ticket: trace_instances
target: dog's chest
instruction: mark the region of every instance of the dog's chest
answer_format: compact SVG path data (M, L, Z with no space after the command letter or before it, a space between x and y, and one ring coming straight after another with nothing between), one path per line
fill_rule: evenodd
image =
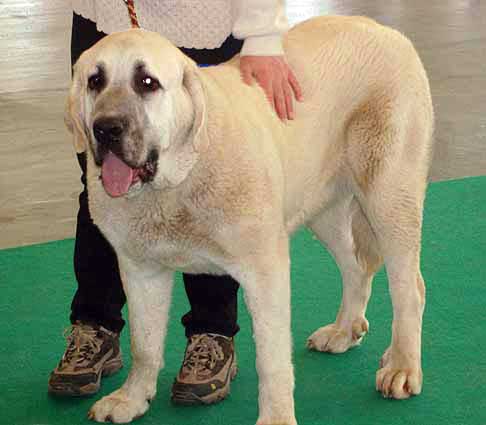
M180 205L170 208L164 207L157 203L152 203L127 209L125 205L118 208L110 207L106 214L96 214L104 217L97 223L115 249L118 254L122 253L133 261L140 263L148 261L175 270L191 273L220 273L219 268L215 265L218 261L218 248L212 241L210 236L212 224L200 214L196 214L187 207Z
M199 244L195 241L187 238L176 240L159 239L158 241L148 241L127 240L125 243L125 250L133 261L141 263L148 261L152 263L157 264L165 268L187 273L200 274L224 274L223 270L216 265L221 261L208 246Z

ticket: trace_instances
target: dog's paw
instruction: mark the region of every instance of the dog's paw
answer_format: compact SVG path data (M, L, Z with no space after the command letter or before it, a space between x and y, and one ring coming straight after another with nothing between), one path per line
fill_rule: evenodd
M334 353L342 353L346 351L350 348L360 344L364 336L369 331L369 326L368 321L364 318L360 318L353 321L352 326L348 329L339 327L335 324L331 324L320 328L313 333L307 340L307 347L312 350Z
M123 390L120 389L101 399L94 404L88 413L88 418L98 422L128 423L137 418L142 416L149 408L149 400L143 399L138 400L129 397Z
M420 394L422 387L422 371L420 365L409 365L395 359L390 348L385 351L380 363L380 368L376 374L376 389L382 393L385 398L406 399L411 396Z

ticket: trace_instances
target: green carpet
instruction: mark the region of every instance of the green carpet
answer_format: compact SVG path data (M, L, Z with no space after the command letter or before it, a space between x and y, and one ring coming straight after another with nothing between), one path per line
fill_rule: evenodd
M486 177L431 184L429 189L424 218L422 269L427 288L427 305L424 319L423 346L424 387L422 395L406 401L385 400L374 389L375 373L380 356L390 341L391 308L384 271L376 277L367 316L370 323L370 332L361 346L341 355L308 352L305 348L306 337L318 327L333 321L340 302L341 285L336 266L329 255L308 232L302 231L293 238L292 251L294 359L296 379L296 413L300 425L412 424L417 425L486 425ZM98 398L57 400L46 394L47 377L64 349L63 330L68 324L69 305L75 288L72 267L73 240L64 241L0 251L0 425L71 425L92 423L85 418L88 408ZM169 399L169 388L181 362L185 342L179 318L188 308L179 276L174 296L166 354L166 368L159 376L158 394L148 413L137 424L180 425L254 424L257 417L257 381L254 363L254 347L248 314L241 303L240 318L241 330L237 338L240 372L233 384L230 397L220 405L193 408L172 406ZM101 395L107 394L121 385L128 371L128 367L118 374L104 380ZM129 362L128 332L123 332L123 345L127 366Z

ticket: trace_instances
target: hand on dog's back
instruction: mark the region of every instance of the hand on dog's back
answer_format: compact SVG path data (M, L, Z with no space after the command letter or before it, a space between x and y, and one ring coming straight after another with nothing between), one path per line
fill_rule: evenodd
M264 91L269 101L274 108L281 120L294 119L293 97L295 96L296 100L302 101L302 90L299 83L292 70L285 60L283 56L242 56L240 59L240 69L243 81L247 84L252 85L254 78Z

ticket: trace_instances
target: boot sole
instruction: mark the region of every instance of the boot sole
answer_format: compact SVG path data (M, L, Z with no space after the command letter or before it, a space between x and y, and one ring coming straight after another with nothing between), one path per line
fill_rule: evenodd
M237 365L233 365L228 375L224 386L216 391L212 392L212 393L202 397L197 395L192 392L188 391L187 392L179 391L172 393L171 401L178 405L192 406L190 405L205 405L214 404L219 402L226 398L230 394L231 381L236 377L238 370Z
M118 372L123 366L121 358L116 358L108 361L103 365L103 368L96 382L90 383L81 387L77 386L75 383L67 382L52 384L49 383L48 388L48 393L56 396L65 397L84 397L96 394L100 389L102 377L108 377Z

